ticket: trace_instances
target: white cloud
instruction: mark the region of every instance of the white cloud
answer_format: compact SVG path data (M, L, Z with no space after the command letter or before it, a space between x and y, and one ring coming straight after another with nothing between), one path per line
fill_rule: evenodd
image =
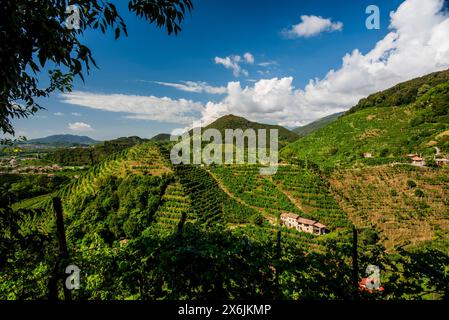
M270 75L271 71L270 73L270 70L264 70L266 71L262 70L259 70L256 72L262 76L266 76Z
M245 61L250 64L254 64L255 58L254 60L254 56L251 53L247 52L248 53L245 53L243 57L244 57Z
M268 67L273 65L277 65L279 64L275 61L266 61L264 62L259 63L256 65L263 67Z
M343 22L334 22L330 19L326 19L319 16L309 15L301 15L301 22L293 26L289 29L282 32L286 37L291 38L306 37L304 38L312 37L324 32L328 32L341 31L343 28Z
M90 124L85 123L81 122L77 122L73 123L69 123L69 126L68 126L70 130L78 132L82 132L93 131L93 129Z
M241 57L237 55L238 56L231 56L223 58L219 57L215 57L214 61L215 61L216 64L220 64L224 66L225 68L230 69L233 71L233 76L238 77L242 74L246 76L248 76L248 71L244 69L242 69L240 65Z
M201 104L190 100L182 99L175 100L167 97L143 96L119 94L104 94L75 91L70 93L61 94L62 102L66 103L105 111L125 113L127 118L133 119L148 120L171 123L188 123L197 116L203 109Z
M375 45L373 49L365 54L356 49L344 56L339 69L329 71L323 79L313 79L302 89L293 89L291 77L260 80L251 87L241 88L239 81L228 84L228 95L219 103L208 102L202 117L206 122L227 113L233 113L248 117L253 120L272 121L291 126L312 121L319 117L346 110L371 93L386 89L398 83L436 71L449 68L449 15L442 12L443 0L405 0L396 11L391 13L390 32Z
M265 79L256 82L253 86L249 86L242 88L240 82L230 82L228 85L228 94L221 102L208 102L202 114L202 121L207 124L213 121L217 118L227 114L234 114L243 116L254 121L277 123L288 126L294 126L301 125L328 114L328 110L308 104L304 97L303 91L295 89L292 84L294 78L290 77Z
M172 87L180 90L188 92L201 93L206 92L204 93L217 94L222 94L226 93L226 87L217 87L211 86L206 82L183 81L182 83L178 83L162 82L158 81L154 82L160 85Z
M301 125L327 115L346 110L357 103L360 99L372 93L383 90L396 84L428 73L449 68L449 15L442 12L443 0L405 0L395 12L391 13L390 31L384 38L374 45L373 49L365 54L356 49L343 57L341 67L335 70L330 70L323 79L313 79L303 88L293 88L293 77L276 78L259 80L245 87L238 82L229 82L223 99L216 101L210 101L205 104L183 99L160 98L152 96L136 96L116 94L109 95L75 92L63 95L64 102L102 110L127 113L129 118L153 120L186 124L190 124L193 119L201 118L204 122L208 123L223 115L230 113L246 117L254 121L277 123L288 126ZM241 71L240 64L247 60L235 57L217 58L231 69Z
M79 117L83 115L82 114L77 112L72 112L71 115Z
M228 56L223 58L219 57L214 57L215 64L220 64L224 66L225 68L230 69L232 70L235 77L239 77L241 75L247 76L249 75L248 71L242 68L241 65L243 63L250 64L254 64L255 60L253 55L248 52L243 55L243 59L240 55L236 55Z
M58 116L64 116L64 113L60 112L56 112L54 113L53 114L53 115Z

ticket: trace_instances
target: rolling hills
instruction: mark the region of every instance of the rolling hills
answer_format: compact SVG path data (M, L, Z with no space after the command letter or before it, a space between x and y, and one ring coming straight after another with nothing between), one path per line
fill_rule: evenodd
M30 144L37 144L58 145L92 145L100 143L100 141L97 141L87 136L82 136L67 134L60 135L53 135L42 138L32 139L23 143Z
M347 113L325 127L285 147L281 152L281 156L287 160L295 157L315 162L324 168L345 167L368 164L382 164L394 162L406 162L405 155L410 153L423 154L427 159L432 159L435 154L435 147L439 147L444 155L449 152L449 71L443 71L404 83L395 87L362 100ZM369 153L373 154L373 159L363 159L363 153Z
M252 129L256 130L263 129L267 130L267 136L269 136L269 129L278 129L279 138L279 142L282 146L294 141L298 139L299 136L295 133L281 126L275 125L263 124L255 122L250 121L244 118L233 115L226 115L216 120L210 124L206 126L203 130L211 129L218 129L224 138L225 129L241 129L244 131L248 129Z
M151 141L162 142L170 141L170 139L171 135L166 133L161 133L154 136L150 139Z
M447 251L449 228L447 217L449 213L448 169L444 168L411 166L407 154L413 153L422 155L430 166L439 150L439 157L449 156L449 71L443 71L406 82L362 100L348 112L326 126L290 144L281 150L281 158L287 162L299 160L317 164L325 173L334 197L353 223L360 228L375 228L379 233L381 242L390 250L421 245L425 243L440 243L440 247ZM364 153L368 153L372 155L365 158Z
M20 246L11 248L3 245L7 259L0 260L0 296L10 295L17 298L46 297L46 280L51 276L58 247L51 198L57 196L62 202L70 260L83 270L83 287L74 293L76 299L232 299L258 298L281 299L347 299L353 297L352 272L352 227L356 226L359 233L359 266L377 265L381 268L385 299L420 299L424 297L446 298L449 231L449 168L419 167L398 163L406 161L405 153L422 153L428 160L433 157L437 146L443 155L448 152L447 94L449 86L446 72L406 83L371 97L323 127L301 138L284 128L256 123L232 115L224 116L205 128L226 129L279 129L282 143L287 146L281 150L282 162L278 163L276 175L260 176L259 165L240 164L207 166L186 164L174 165L169 159L172 142L142 140L136 137L124 138L85 149L90 160L89 150L102 149L101 156L75 178L55 192L15 203L12 209L1 209L7 219L0 219L0 240L13 235ZM282 213L291 213L325 224L329 232L321 237L284 227L279 220ZM74 156L69 149L61 149L61 158ZM401 105L389 105L385 101L403 101ZM363 152L371 152L374 158L363 158ZM367 294L366 299L379 298Z

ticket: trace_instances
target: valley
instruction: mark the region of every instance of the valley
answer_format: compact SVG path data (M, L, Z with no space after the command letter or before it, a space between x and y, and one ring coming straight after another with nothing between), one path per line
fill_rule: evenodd
M170 160L170 151L174 144L161 134L152 140L130 137L84 146L60 146L33 156L34 164L51 167L53 171L43 176L31 171L20 174L20 169L31 164L25 161L12 164L12 159L26 159L32 151L19 149L5 154L1 193L2 259L0 263L0 296L15 299L46 298L47 281L58 258L53 202L54 197L61 198L70 261L82 269L85 286L74 294L76 299L233 299L257 298L278 299L353 299L352 269L353 227L358 230L359 240L357 244L361 278L367 265L379 265L385 290L382 294L358 293L364 299L394 299L447 298L448 291L441 284L449 284L445 272L449 258L449 167L442 161L449 155L449 106L447 102L449 73L445 71L400 85L394 90L371 96L345 114L325 119L324 124L298 135L280 126L281 156L275 175L261 175L259 164L174 165ZM229 115L218 119L207 127L222 131L226 128L268 129L274 126L256 123L237 116ZM324 225L328 232L318 235L289 228L280 221L283 213ZM422 157L426 164L413 165L410 155ZM421 260L430 255L438 260Z

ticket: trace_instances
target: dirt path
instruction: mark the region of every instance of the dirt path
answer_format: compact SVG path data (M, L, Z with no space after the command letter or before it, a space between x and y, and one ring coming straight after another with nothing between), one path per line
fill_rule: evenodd
M285 195L300 211L305 212L306 212L302 206L302 205L299 200L294 198L289 192L285 190L279 185L275 183L274 182L271 178L266 177L266 179L270 179L269 180L276 188L277 189Z
M227 187L222 184L222 183L210 170L206 170L217 183L220 188L230 197L235 200L240 204L251 208L255 210L260 212L273 226L277 226L277 218L267 214L266 213L262 208L250 205L245 202L241 199L237 197L227 189Z

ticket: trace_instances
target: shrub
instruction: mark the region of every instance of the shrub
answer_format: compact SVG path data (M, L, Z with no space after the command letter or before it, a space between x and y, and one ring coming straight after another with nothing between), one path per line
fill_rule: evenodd
M255 214L252 218L252 219L255 225L261 226L262 225L264 221L264 217L259 213Z
M416 189L415 192L415 194L416 196L421 198L425 196L424 191L420 189Z
M407 186L412 189L416 187L417 186L416 182L412 180L408 180L407 182Z
M383 149L382 149L380 153L380 157L385 157L389 155L389 149L385 148Z

